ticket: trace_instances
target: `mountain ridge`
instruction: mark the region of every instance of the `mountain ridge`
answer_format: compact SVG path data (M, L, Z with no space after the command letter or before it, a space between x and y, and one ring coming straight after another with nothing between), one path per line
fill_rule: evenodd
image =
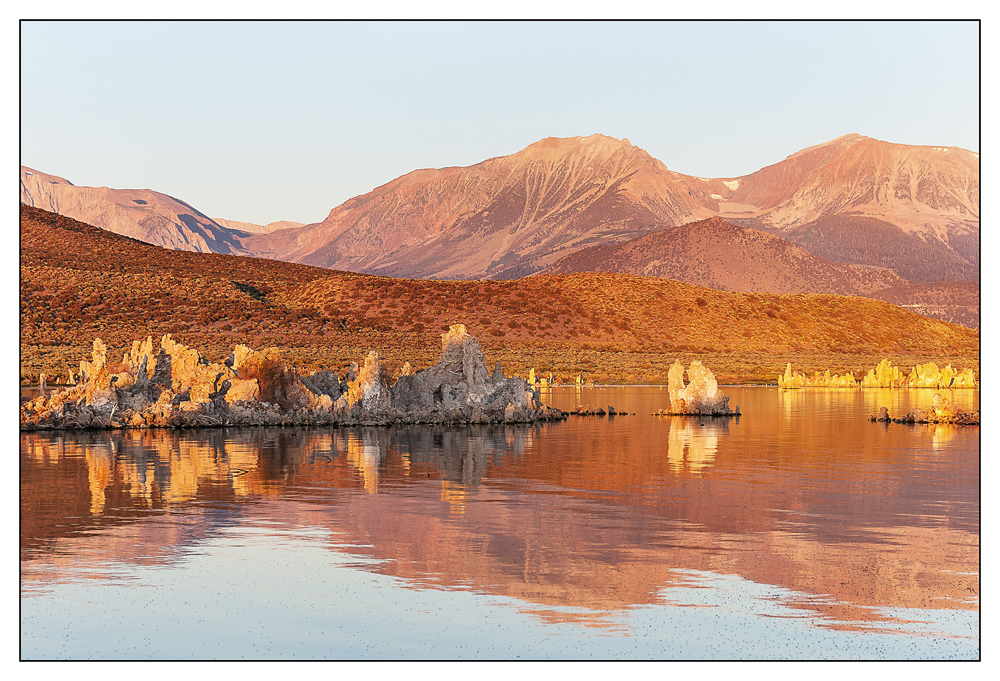
M714 217L769 232L805 248L814 255L842 264L893 268L907 280L923 282L979 279L979 199L978 154L960 148L898 145L852 133L796 152L751 174L731 178L704 178L678 173L631 142L598 134L582 137L541 139L510 155L494 157L473 165L413 170L333 208L321 222L273 230L248 223L243 231L229 228L239 223L211 220L183 203L159 194L173 203L154 220L146 215L131 218L145 229L113 229L160 245L273 258L331 268L394 276L446 279L510 279L538 273L569 254L594 245L623 242L651 232ZM86 210L70 201L44 203L27 191L22 167L22 202L48 207L103 227L110 223L107 213L135 212L133 190L109 190L105 201L117 202L113 211ZM87 193L67 182L46 187L48 194ZM160 228L167 236L150 234Z

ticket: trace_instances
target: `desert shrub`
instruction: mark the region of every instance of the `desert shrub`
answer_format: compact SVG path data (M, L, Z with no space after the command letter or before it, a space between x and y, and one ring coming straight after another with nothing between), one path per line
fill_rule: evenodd
M240 377L247 380L257 379L261 400L279 405L283 410L292 407L292 389L295 384L295 375L281 359L269 353L250 356L239 369Z

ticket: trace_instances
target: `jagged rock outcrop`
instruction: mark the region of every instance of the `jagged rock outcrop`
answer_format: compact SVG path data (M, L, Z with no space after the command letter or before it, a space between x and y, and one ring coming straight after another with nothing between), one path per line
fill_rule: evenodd
M611 414L610 410L607 412L602 408L589 405L577 405L569 410L569 415L580 416L603 416ZM613 409L611 406L609 409Z
M837 387L858 388L858 382L851 371L842 375L831 373L829 369L822 373L816 371L812 377L808 377L803 373L797 373L792 370L791 363L787 363L784 374L778 376L778 386L782 389L798 389L806 387Z
M698 360L693 360L687 371L689 383L685 386L683 366L676 360L668 372L668 393L670 401L670 412L661 409L653 415L740 415L739 408L728 407L729 397L719 390L714 374Z
M778 376L778 382L779 388L786 389L798 389L804 387L806 382L806 378L804 373L794 373L789 362L785 370L784 374Z
M894 366L888 359L883 359L859 381L849 372L843 375L833 374L828 370L824 373L817 372L811 377L793 371L790 363L786 365L784 374L778 376L778 387L784 389L796 389L806 387L843 387L882 388L978 388L979 384L972 369L965 369L960 372L952 368L950 364L940 370L934 362L916 366L906 375L898 366Z
M446 423L525 422L564 419L567 413L545 406L524 379L504 377L498 366L490 376L480 344L459 324L442 336L442 356L437 364L420 371L404 370L394 385L375 351L371 352L360 369L354 362L344 378L325 370L304 377L274 354L237 346L224 363L211 363L195 350L164 336L154 357L151 338L144 343L135 342L120 366L108 367L106 346L98 339L94 343L91 361L81 362L81 382L49 395L42 395L21 405L21 429L78 428L238 426L242 425Z
M354 380L349 382L345 398L348 406L356 416L361 417L367 416L376 418L384 417L388 414L392 401L385 368L380 361L377 352L371 351L366 358L365 363Z
M967 368L959 372L952 368L950 364L941 369L933 361L923 365L917 364L909 374L904 374L899 367L893 366L888 359L882 359L876 368L870 370L860 383L863 388L930 388L934 389L949 388L978 388L979 384L972 369Z
M869 370L868 374L863 378L861 384L863 388L871 387L890 388L896 388L905 387L907 383L907 376L900 371L899 367L893 366L889 360L883 358L874 369Z
M515 377L504 377L498 363L490 375L478 340L468 334L464 325L452 325L448 332L442 335L442 356L436 365L409 375L401 376L391 390L391 412L400 422L411 418L416 422L462 421L477 423L498 421L511 422L563 418L565 413L542 406L537 392L523 379Z
M838 374L833 374L828 370L823 374L817 371L811 379L807 379L807 386L814 387L828 387L837 388L841 387L852 388L858 388L859 382L854 376L852 371L842 375Z

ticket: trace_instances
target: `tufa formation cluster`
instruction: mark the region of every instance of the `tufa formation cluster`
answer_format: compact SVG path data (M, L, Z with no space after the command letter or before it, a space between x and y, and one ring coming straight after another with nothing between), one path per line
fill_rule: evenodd
M524 422L565 419L566 413L541 404L538 393L523 379L503 376L499 363L490 374L479 342L468 334L464 325L453 325L442 337L442 354L438 364L416 372L406 363L394 381L373 350L360 368L353 362L346 376L323 370L304 377L271 352L258 352L240 344L222 364L209 362L195 350L164 336L155 356L151 337L144 343L135 341L120 363L109 363L106 346L100 339L94 340L92 360L81 362L79 383L49 395L42 394L21 406L20 418L21 430L47 429L114 428L335 424L339 425L380 425L422 423L457 423Z
M829 369L823 374L817 371L810 379L803 373L797 373L793 371L790 363L786 365L784 374L778 376L779 389L796 389L806 387L846 387L855 388L859 386L863 388L922 388L945 389L979 388L979 383L972 369L967 368L959 372L952 368L950 364L941 369L934 363L918 364L907 374L884 358L876 367L870 370L859 382L850 371L843 375L831 375Z

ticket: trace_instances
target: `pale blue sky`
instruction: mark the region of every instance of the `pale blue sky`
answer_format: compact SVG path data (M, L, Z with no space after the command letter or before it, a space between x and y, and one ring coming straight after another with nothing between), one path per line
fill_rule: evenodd
M21 163L83 185L157 189L186 201L210 216L263 223L276 220L319 221L339 203L416 168L474 164L489 157L513 153L542 137L602 134L626 138L679 172L708 177L743 175L778 161L797 150L851 132L899 143L958 146L979 151L979 26L974 22L679 23L217 23L27 22L21 24Z

